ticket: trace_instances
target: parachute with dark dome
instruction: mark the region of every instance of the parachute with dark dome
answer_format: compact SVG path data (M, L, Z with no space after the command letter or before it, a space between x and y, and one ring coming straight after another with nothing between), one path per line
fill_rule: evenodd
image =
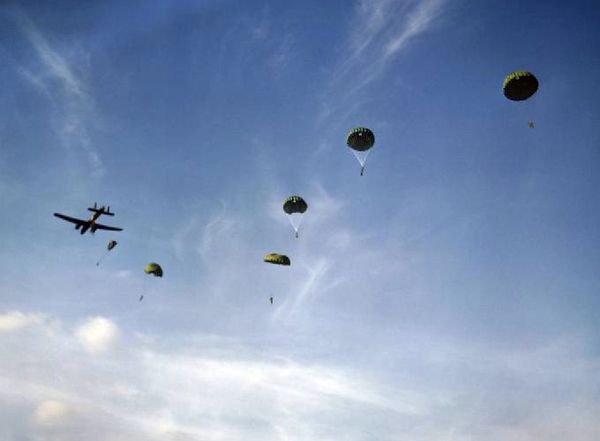
M363 127L358 127L353 129L348 133L347 138L347 146L354 150L363 152L368 150L373 147L375 140L374 134L370 129Z
M347 145L351 150L361 166L361 177L363 174L367 156L370 150L373 146L375 142L375 137L373 132L369 128L363 127L355 127L347 135Z
M504 80L503 86L503 90L505 97L513 101L522 101L528 99L538 90L539 84L538 80L531 72L525 71L516 71L507 75Z
M285 200L283 205L283 209L286 214L290 215L294 213L298 213L303 214L307 209L307 204L303 198L296 195L294 195L289 197Z
M283 204L283 210L288 216L288 218L295 232L296 238L298 238L298 232L300 225L302 221L303 215L307 211L308 206L305 200L301 197L297 195L292 195L285 200Z

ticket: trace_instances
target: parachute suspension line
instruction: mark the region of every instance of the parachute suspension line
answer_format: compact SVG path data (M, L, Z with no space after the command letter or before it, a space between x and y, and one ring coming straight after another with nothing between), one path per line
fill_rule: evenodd
M359 163L361 167L361 171L360 175L363 176L366 163L366 160L370 151L369 150L365 151L360 151L352 150L353 153Z
M298 237L298 233L303 217L303 213L293 213L289 215L288 216L289 221L295 232L295 235L297 239Z
M99 266L101 262L108 253L109 251L107 250L99 259L96 263L96 266Z

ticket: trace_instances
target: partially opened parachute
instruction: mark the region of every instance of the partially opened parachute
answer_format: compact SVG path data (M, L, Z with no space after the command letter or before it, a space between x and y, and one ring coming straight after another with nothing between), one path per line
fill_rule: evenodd
M117 241L113 240L110 240L107 245L107 250L99 259L96 264L96 266L99 266L101 262L108 253L109 252L117 245Z
M513 101L522 101L528 99L538 90L539 84L538 80L531 72L525 71L516 71L507 75L504 80L503 87L503 91L506 98Z
M285 200L283 204L283 211L287 214L291 224L296 234L296 237L298 237L298 231L303 215L307 211L308 206L304 199L297 195L292 195Z
M151 274L155 276L156 277L162 277L163 275L163 271L161 267L158 263L150 262L152 263L149 263L145 266L144 271L147 274Z
M361 177L363 174L367 156L370 150L373 146L375 142L375 137L373 132L369 129L365 127L355 127L347 134L347 145L352 151L361 166Z
M272 254L267 254L264 258L264 262L281 265L290 266L291 262L288 256L275 253L270 253Z

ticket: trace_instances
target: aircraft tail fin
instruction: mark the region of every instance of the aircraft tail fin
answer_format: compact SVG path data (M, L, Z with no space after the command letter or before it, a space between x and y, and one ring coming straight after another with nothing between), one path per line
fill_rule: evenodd
M98 213L105 215L114 216L114 212L110 212L110 206L107 206L106 209L103 205L99 208L98 208L96 203L94 203L94 207L88 207L88 210L93 212Z

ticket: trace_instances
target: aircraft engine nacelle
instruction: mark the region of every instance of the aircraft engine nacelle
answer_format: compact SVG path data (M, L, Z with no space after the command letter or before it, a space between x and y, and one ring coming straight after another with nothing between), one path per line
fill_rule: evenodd
M78 230L80 229L82 225L80 224L76 224L74 228L77 230Z
M91 228L91 232L93 235L96 231L97 228L94 224Z

